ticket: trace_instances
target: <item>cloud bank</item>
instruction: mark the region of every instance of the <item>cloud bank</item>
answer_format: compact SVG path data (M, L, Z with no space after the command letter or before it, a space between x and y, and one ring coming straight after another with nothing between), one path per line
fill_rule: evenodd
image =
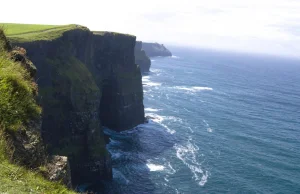
M137 36L139 40L161 42L167 44L172 44L206 48L210 48L285 55L300 56L300 1L296 0L253 0L249 1L239 0L212 0L208 1L196 0L188 0L184 1L180 0L166 0L138 1L134 0L120 1L113 0L109 1L95 1L91 0L79 1L71 1L53 0L49 1L27 0L28 1L15 0L2 2L1 7L8 7L11 9L3 9L0 13L0 22L36 23L59 24L64 24L75 23L84 25L93 30L107 30L133 34Z

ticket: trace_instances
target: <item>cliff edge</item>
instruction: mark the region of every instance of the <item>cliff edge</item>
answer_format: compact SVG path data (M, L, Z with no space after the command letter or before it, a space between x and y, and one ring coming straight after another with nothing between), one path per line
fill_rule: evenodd
M69 168L68 158L60 156L51 156L47 154L41 135L41 108L37 101L38 89L35 80L36 68L31 61L27 58L25 49L18 47L12 48L2 30L0 28L0 178L0 191L6 193L74 193L58 182L50 182L53 181L60 181L71 188L71 178Z
M42 138L47 148L47 154L67 156L70 163L70 169L72 177L72 184L75 186L79 184L112 179L111 155L106 148L103 131L103 126L118 131L129 129L144 122L144 116L143 93L141 75L139 66L135 62L134 50L136 40L136 36L110 32L93 32L85 27L77 25L40 27L43 30L33 31L27 30L21 33L9 33L8 37L14 46L19 46L27 49L27 55L37 68L36 79L39 92L37 99L43 110L41 120L41 132Z
M155 43L149 43L143 42L142 44L142 48L146 53L148 57L165 56L172 56L172 54L163 44Z

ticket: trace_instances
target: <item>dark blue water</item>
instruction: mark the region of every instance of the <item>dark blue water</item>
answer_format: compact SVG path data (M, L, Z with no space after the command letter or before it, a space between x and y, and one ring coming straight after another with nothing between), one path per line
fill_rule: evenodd
M224 53L210 51L173 48L173 57L164 58L160 57L152 59L151 73L143 77L144 89L144 100L146 115L153 117L149 124L141 125L132 130L119 134L106 130L111 136L112 142L107 146L112 153L114 181L106 186L107 193L248 193L300 193L300 61L267 56L254 56L242 54Z

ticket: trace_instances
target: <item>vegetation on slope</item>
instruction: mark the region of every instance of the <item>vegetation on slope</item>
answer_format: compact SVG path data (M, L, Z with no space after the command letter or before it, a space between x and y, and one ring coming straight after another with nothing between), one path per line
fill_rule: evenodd
M9 193L73 193L64 186L59 183L48 181L36 171L30 170L24 167L11 163L11 157L7 151L10 149L10 145L9 141L14 141L8 138L9 134L13 134L21 130L28 130L26 128L29 122L39 117L41 110L34 99L37 91L36 86L31 77L29 72L18 62L11 60L11 56L7 49L8 46L7 41L2 30L0 30L0 192Z
M18 165L10 163L5 152L5 146L7 146L7 142L6 142L2 132L1 131L0 138L0 192L12 194L33 193L38 193L36 194L45 193L74 193L61 184L56 182L52 182L47 180L41 175L36 171L30 170Z
M58 25L48 25L30 24L24 24L8 23L5 23L1 24L5 30L5 34L8 35L22 34L25 33L33 32L47 30L54 28L61 27Z
M34 95L37 90L36 84L32 80L28 71L18 63L11 61L8 54L4 48L4 43L2 40L2 45L0 45L0 107L0 123L1 127L10 130L17 130L23 127L21 125L28 123L31 119L39 117L41 111L39 106L35 103Z
M0 26L2 26L8 38L14 42L28 42L42 40L50 41L57 38L62 36L64 32L72 30L80 29L83 30L89 30L86 27L74 24L68 25L48 25L26 24L22 24L0 23Z

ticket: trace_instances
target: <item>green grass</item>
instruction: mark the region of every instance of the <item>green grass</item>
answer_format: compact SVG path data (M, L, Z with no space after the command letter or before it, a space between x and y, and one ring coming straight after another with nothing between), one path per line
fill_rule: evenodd
M93 31L93 34L103 36L107 34L111 34L115 36L120 35L127 36L136 37L134 35L121 33L117 32L103 31Z
M7 23L3 23L1 24L0 25L3 26L3 30L4 29L7 36L11 35L27 33L31 32L47 30L54 28L61 27L58 25L47 25L29 24L23 24Z
M39 116L42 111L35 101L35 94L36 87L29 74L18 62L14 62L10 60L9 55L5 48L6 40L4 35L0 28L0 193L16 194L29 193L74 193L58 182L51 182L46 179L36 171L27 169L24 167L10 163L8 150L11 148L6 137L7 131L12 131L20 129L20 128L26 130L26 123Z
M12 164L8 161L5 153L5 149L6 143L2 135L0 133L0 193L14 194L18 193L19 194L28 194L26 193L39 194L43 193L46 194L58 193L65 194L71 194L76 192L71 191L61 184L57 182L52 182L47 180L36 172L17 165Z
M86 27L74 24L68 25L49 25L27 24L20 24L4 23L0 23L0 25L4 30L8 38L13 42L29 42L43 40L49 41L58 38L62 36L64 32L77 29L85 30L89 30Z
M16 130L22 128L24 124L28 123L32 119L36 118L40 115L41 111L40 107L36 103L34 98L34 94L36 90L36 84L32 82L29 74L19 63L11 61L8 56L7 52L3 49L3 45L0 45L0 109L0 125L4 128L10 130Z

